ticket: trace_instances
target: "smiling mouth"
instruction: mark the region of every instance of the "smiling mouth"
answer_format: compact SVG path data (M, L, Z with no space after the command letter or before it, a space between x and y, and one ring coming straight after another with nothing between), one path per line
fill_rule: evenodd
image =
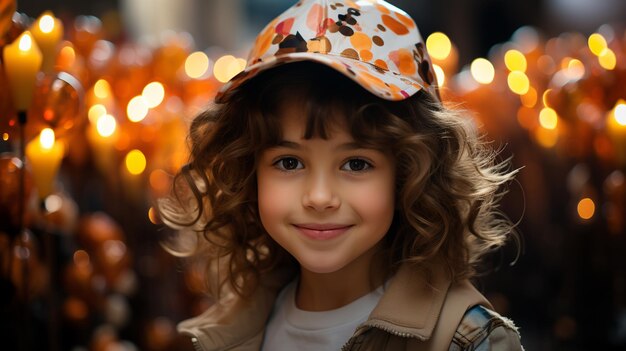
M349 230L353 225L322 224L294 224L295 228L306 237L316 240L329 240L337 237L343 234Z

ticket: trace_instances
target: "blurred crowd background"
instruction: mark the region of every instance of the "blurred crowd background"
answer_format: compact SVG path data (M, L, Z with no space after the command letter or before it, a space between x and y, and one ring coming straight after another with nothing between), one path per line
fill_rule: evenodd
M176 235L161 224L153 208L155 198L168 192L172 176L186 161L185 133L191 118L210 102L220 85L243 68L246 53L258 30L294 2L286 0L105 0L82 1L0 0L0 47L7 47L50 10L64 29L51 62L38 76L23 137L19 133L18 115L8 92L9 77L0 68L0 305L0 336L5 350L177 350L182 343L175 331L176 322L199 313L212 303L202 294L201 262L177 258L166 252L159 243ZM522 240L519 258L514 241L485 260L485 274L475 280L499 312L515 320L527 350L626 350L626 182L626 2L619 0L439 0L390 0L415 18L436 65L444 99L467 108L504 159L512 156L512 168L523 168L502 202L502 210L516 223ZM19 194L20 140L26 143L25 195ZM43 128L51 129L53 146L45 147ZM17 220L19 203L27 204L23 223Z

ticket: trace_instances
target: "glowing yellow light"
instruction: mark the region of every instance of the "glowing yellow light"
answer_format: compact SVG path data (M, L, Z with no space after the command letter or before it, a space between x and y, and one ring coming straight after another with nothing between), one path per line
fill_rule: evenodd
M622 126L626 126L626 103L619 103L618 101L618 103L615 107L613 115L614 118L617 123Z
M159 82L152 82L145 86L142 92L142 95L145 99L146 103L149 108L153 108L161 104L164 99L165 95L165 90L163 85Z
M584 65L580 60L576 59L570 59L567 63L566 73L569 78L572 79L579 79L583 77L585 73L585 69Z
M146 166L146 159L143 153L139 149L134 149L127 154L125 158L125 162L127 169L131 174L135 175L139 175L145 170Z
M221 57L215 62L214 67L214 75L218 81L224 83L228 81L238 73L241 71L240 64L234 56L230 55L226 55Z
M525 73L518 71L514 71L509 73L507 80L508 85L511 91L519 95L522 95L527 93L530 87L530 83L528 78Z
M555 110L551 108L547 107L544 107L540 112L539 116L539 120L540 124L543 128L552 130L556 128L558 123L558 116Z
M548 96L552 91L552 89L546 89L542 95L542 101L544 106L549 106L548 101Z
M471 63L470 70L472 77L478 82L482 84L488 84L492 82L495 76L495 70L493 65L487 59L481 58L477 58Z
M39 22L39 27L42 33L50 33L54 29L55 23L54 19L52 16L48 15L43 15L45 16L42 16Z
M577 209L578 214L581 219L585 219L586 220L592 218L595 212L595 205L592 199L588 198L583 198L578 202Z
M600 64L604 69L608 70L612 70L615 68L616 64L616 56L614 52L610 49L606 48L599 54L598 59Z
M132 122L138 122L143 120L147 115L149 110L148 103L144 97L140 95L141 96L136 96L129 101L127 108L127 113L128 119Z
M5 132L5 133L2 134L2 138L4 141L8 141L9 139L9 134Z
M97 122L98 118L106 114L107 112L106 108L104 105L100 104L96 104L92 106L91 106L88 111L88 118L92 124L98 123Z
M111 87L109 83L109 82L104 79L99 79L94 85L93 91L96 96L97 97L101 99L105 99L109 97L111 94Z
M524 55L520 51L516 50L508 50L505 54L504 59L506 67L511 71L518 71L525 72L527 68L527 61Z
M531 108L535 106L537 102L537 98L538 98L536 89L535 89L531 86L526 94L520 95L520 99L522 103L523 106Z
M439 65L435 64L433 64L433 68L435 72L436 77L438 86L443 86L445 82L445 74L443 70Z
M55 134L53 130L49 128L46 128L42 130L40 134L39 141L43 149L49 150L53 148L55 141Z
M435 59L440 60L447 58L450 54L452 46L451 42L447 35L444 34L444 33L438 32L433 33L427 38L426 43L427 50L430 56Z
M245 59L241 58L237 58L236 60L238 64L239 71L243 71L246 67L247 65L247 61Z
M108 114L106 114L99 117L96 124L96 128L99 135L103 137L108 137L112 136L115 132L117 125L117 123L114 117Z
M537 128L534 133L534 136L539 145L545 148L551 148L555 146L558 140L558 133L556 129Z
M588 41L588 45L591 52L597 56L601 54L603 50L607 48L607 44L606 40L601 34L597 33L594 33L589 36Z
M198 51L193 53L188 56L185 62L185 73L191 78L199 78L205 75L209 67L209 58L204 52Z
M28 31L23 34L21 38L18 46L20 51L28 51L31 49L32 45L32 38L30 32L28 32Z

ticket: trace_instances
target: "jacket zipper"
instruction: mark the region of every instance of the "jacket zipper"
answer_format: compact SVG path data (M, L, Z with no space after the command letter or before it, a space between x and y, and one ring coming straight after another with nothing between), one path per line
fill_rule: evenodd
M204 350L198 339L195 337L191 337L191 341L193 345L194 350L197 351L204 351Z
M341 351L349 351L356 339L357 338L368 329L374 328L379 329L385 332L399 337L408 338L412 337L424 340L425 339L420 337L413 334L402 332L397 331L387 326L373 322L369 322L365 325L361 325L357 330L353 336L342 346Z

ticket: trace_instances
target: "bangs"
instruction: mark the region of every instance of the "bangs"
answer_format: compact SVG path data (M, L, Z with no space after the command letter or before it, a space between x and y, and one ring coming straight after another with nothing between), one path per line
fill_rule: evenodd
M329 139L333 129L345 127L358 144L368 148L387 149L391 141L381 135L380 126L391 113L388 102L373 95L351 80L332 69L317 63L305 62L296 62L277 67L254 78L245 90L251 92L256 92L257 109L259 114L256 118L256 127L265 130L265 138L261 139L258 147L265 148L275 146L282 140L281 113L287 105L293 104L299 107L301 112L305 117L304 139L320 138Z

